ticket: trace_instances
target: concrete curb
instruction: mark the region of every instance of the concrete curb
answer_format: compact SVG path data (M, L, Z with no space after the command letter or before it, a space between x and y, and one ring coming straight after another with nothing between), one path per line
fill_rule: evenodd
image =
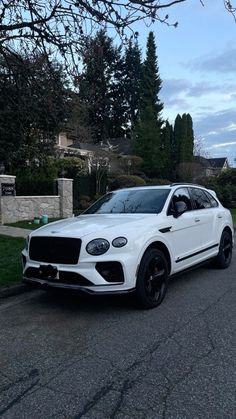
M21 283L20 284L12 285L5 287L0 288L0 299L1 299L13 296L18 295L22 293L28 292L34 289L30 287L25 284Z

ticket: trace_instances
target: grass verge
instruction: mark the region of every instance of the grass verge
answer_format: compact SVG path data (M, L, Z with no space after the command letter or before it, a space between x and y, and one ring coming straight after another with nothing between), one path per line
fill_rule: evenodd
M41 224L34 224L32 220L22 220L24 221L20 221L13 223L9 223L5 224L5 225L13 227L28 229L34 230L46 224L39 223ZM49 223L54 221L58 221L60 219L58 218L50 218L48 221Z
M20 283L22 276L21 253L25 245L25 240L24 238L4 236L5 235L0 235L0 287L11 285L15 283Z

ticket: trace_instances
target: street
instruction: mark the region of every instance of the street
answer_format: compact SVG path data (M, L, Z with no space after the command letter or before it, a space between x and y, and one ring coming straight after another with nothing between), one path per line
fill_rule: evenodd
M234 247L233 262L228 270L219 270L206 266L184 274L172 280L165 300L160 307L147 311L136 308L130 296L95 297L70 294L56 295L39 290L0 300L0 417L4 419L47 419L51 418L116 419L158 419L213 418L232 419L236 417L236 251Z

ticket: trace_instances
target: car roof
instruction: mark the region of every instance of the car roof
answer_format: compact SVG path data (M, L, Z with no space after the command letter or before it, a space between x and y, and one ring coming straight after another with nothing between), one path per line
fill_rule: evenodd
M158 189L176 189L179 187L196 187L208 190L208 189L203 186L197 184L191 183L169 183L171 184L159 185L145 185L134 187L124 188L115 190L114 192L118 191L131 190L137 190ZM213 191L212 191L210 192L215 192Z

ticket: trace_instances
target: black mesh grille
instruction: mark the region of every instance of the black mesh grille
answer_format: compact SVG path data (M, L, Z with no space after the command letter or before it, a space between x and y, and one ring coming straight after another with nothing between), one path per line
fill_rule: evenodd
M81 244L81 240L76 238L52 237L32 237L30 241L29 255L31 260L49 263L72 264L77 264L78 262Z
M59 271L59 278L45 277L45 275L40 273L41 272L40 268L35 268L31 267L26 270L26 271L24 275L26 278L34 278L44 280L48 280L51 282L58 283L62 283L70 285L88 286L95 285L92 283L81 275L75 272Z

